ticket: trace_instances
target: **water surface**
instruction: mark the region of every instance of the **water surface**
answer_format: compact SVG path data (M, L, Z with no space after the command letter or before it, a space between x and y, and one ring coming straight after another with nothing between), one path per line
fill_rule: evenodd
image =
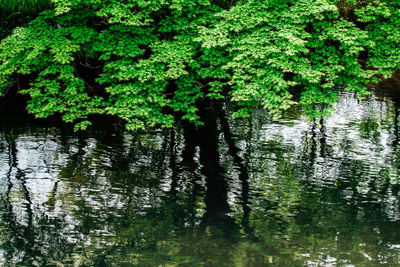
M116 129L112 125L95 127L87 133L76 135L67 128L46 125L5 114L0 125L0 265L11 266L195 266L375 266L379 265L398 266L400 262L400 177L399 100L375 94L361 102L349 93L344 92L331 117L315 122L309 122L300 110L293 110L281 120L271 120L264 111L257 111L250 120L230 120L229 111L208 108L204 112L208 127L198 129L183 125L172 131L155 131L144 134L134 134Z

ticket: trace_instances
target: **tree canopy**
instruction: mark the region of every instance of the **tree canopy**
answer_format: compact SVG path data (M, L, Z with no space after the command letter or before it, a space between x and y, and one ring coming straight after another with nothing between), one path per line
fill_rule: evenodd
M75 123L76 129L85 129L90 123L89 116L95 114L109 114L125 120L128 129L133 130L158 125L165 127L173 126L175 112L182 114L182 118L201 125L197 102L204 100L228 100L238 105L234 117L247 117L254 107L262 106L276 116L296 103L303 106L311 118L328 115L332 104L337 101L339 91L343 89L356 92L361 98L367 94L367 85L389 77L400 68L400 0L236 0L52 0L48 6L25 26L16 28L0 44L0 89L3 96L16 80L23 78L30 82L19 92L29 96L28 111L41 118L60 113L64 121Z

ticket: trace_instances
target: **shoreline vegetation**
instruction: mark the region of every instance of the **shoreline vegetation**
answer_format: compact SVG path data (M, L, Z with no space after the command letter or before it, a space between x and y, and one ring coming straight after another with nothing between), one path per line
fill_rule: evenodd
M33 11L34 12L42 11L43 10L51 7L51 0L0 0L0 9L5 13L20 13L18 14L24 13L26 14Z
M27 98L27 110L39 119L59 114L64 122L75 124L75 130L86 129L91 123L91 117L108 115L123 120L128 130L148 129L154 127L173 127L176 119L186 120L196 125L203 125L200 107L226 101L236 106L233 118L248 118L255 107L264 107L276 118L295 105L300 105L311 119L328 116L339 97L340 90L354 91L360 99L368 95L368 87L392 76L400 67L400 1L364 0L262 1L250 0L240 1L182 0L148 1L62 0L0 1L1 12L4 22L0 31L0 95L19 92Z

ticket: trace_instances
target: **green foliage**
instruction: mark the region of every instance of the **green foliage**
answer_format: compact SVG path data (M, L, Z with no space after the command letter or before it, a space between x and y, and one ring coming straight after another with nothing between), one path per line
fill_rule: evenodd
M16 12L14 11L23 12L31 12L34 10L45 8L50 6L50 0L0 0L0 10L9 11Z
M26 76L33 81L21 92L31 97L27 109L38 117L46 117L57 113L62 114L65 121L76 123L76 129L85 129L90 123L88 119L90 114L107 114L116 116L126 121L128 129L144 129L149 126L172 127L174 121L173 112L183 113L183 118L200 125L197 103L205 98L216 100L227 99L237 103L238 107L235 117L247 117L254 107L261 105L277 116L296 103L302 105L310 117L318 117L327 115L341 88L356 92L361 98L367 94L366 85L388 77L400 66L400 1L376 0L343 1L333 0L266 1L252 0L233 1L191 0L126 0L122 1L106 0L53 0L50 8L31 21L28 26L14 29L13 33L0 43L0 87L4 93L17 77ZM93 85L78 70L83 67L100 68ZM301 91L301 96L298 101L292 96Z
M0 0L0 40L9 35L10 35L13 29L18 26L25 25L35 17L37 16L39 12L49 7L50 5L50 0Z

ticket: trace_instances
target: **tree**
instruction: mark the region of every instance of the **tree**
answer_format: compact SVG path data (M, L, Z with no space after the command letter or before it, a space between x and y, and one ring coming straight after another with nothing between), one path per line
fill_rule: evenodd
M31 82L20 93L31 96L26 108L38 118L60 113L64 121L75 123L76 129L84 129L90 124L89 116L93 114L109 114L125 120L127 128L133 130L157 125L173 127L175 112L182 113L182 118L201 125L197 104L204 99L215 101L226 99L238 104L234 117L248 117L254 107L261 105L276 116L296 103L304 106L307 114L313 118L327 115L342 88L355 92L361 97L367 95L367 85L391 76L400 66L400 0L301 0L295 1L279 0L234 0L52 0L52 4L25 27L18 27L0 43L0 88L4 94L15 79L22 77ZM298 99L292 96L300 94Z

